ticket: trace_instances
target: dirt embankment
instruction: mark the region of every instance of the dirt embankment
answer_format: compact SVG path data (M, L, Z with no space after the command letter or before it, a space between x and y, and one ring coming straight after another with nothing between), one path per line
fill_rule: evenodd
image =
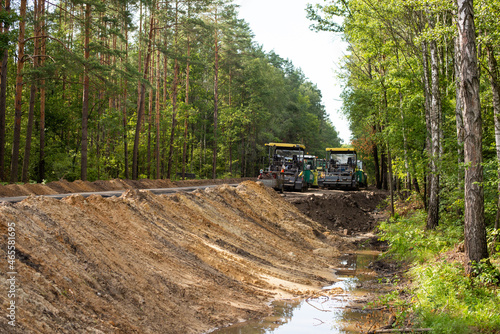
M155 180L145 179L136 180L116 179L106 181L100 180L92 182L77 180L73 182L69 182L65 180L56 181L45 184L18 184L0 185L0 197L10 197L36 195L67 194L66 193L92 192L137 189L145 189L164 188L197 186L211 184L228 184L239 183L248 180L252 180L255 178L235 178L231 179L213 179L172 181L167 179L159 179Z
M130 190L120 197L105 198L95 195L85 198L75 195L59 200L43 197L31 197L19 203L0 205L0 258L7 259L7 225L15 222L17 287L16 294L16 330L12 331L5 316L0 317L0 330L21 333L199 333L240 320L261 316L270 312L267 303L270 299L305 294L334 281L331 268L337 266L337 256L351 247L350 242L333 233L325 226L309 218L275 192L255 182L244 182L235 188L226 185L201 191L171 195L154 195L146 191ZM2 310L6 310L9 300L6 293L8 283L4 269L0 273L0 303Z
M305 196L297 196L292 193L292 197L288 201L292 203L302 212L312 219L318 222L327 228L332 231L343 233L352 234L372 231L375 227L377 222L386 217L383 209L379 207L387 196L387 192L374 189L359 191L321 191Z

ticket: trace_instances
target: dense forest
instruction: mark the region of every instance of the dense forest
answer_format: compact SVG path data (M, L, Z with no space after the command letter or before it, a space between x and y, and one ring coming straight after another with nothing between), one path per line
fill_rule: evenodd
M204 178L231 176L255 176L265 160L264 143L272 141L295 142L304 144L310 153L323 155L324 147L340 145L340 139L321 102L321 92L289 61L272 52L267 53L255 42L248 24L238 17L237 6L229 1L219 0L69 1L22 0L15 2L3 0L0 15L2 34L0 45L2 58L0 104L0 181L12 183L68 179L92 180L114 178L175 178L188 173Z

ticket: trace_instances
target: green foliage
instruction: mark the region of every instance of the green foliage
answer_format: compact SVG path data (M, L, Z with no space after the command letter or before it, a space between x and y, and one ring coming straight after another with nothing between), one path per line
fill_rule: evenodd
M389 305L398 312L398 321L402 323L415 316L418 327L431 327L434 333L497 333L500 329L500 319L497 312L500 307L500 294L498 261L493 257L473 266L473 274L468 277L465 273L465 268L462 262L446 260L448 253L461 255L453 250L463 238L463 226L460 220L456 221L453 214L445 215L437 229L430 231L425 229L426 212L419 210L407 217L398 216L387 222L382 222L379 227L381 238L389 243L390 247L385 256L398 260L411 263L412 267L406 275L409 280L413 282L409 298L400 295L397 290L383 296L379 303ZM489 234L489 240L493 240L493 235Z
M302 143L313 153L318 154L328 145L341 141L321 102L321 93L315 85L308 81L300 69L273 52L267 53L254 43L252 33L247 23L239 19L234 5L228 1L188 1L178 2L90 2L89 58L84 55L85 25L86 20L80 4L62 3L41 16L34 13L34 7L28 6L26 18L26 34L24 82L36 82L39 88L44 84L46 100L45 119L45 175L38 175L40 136L37 126L40 115L40 94L35 99L35 126L32 138L33 148L30 159L30 178L42 180L77 179L80 174L82 127L82 82L85 72L89 77L88 158L87 176L89 180L131 176L132 156L137 120L138 84L145 83L144 114L137 147L139 173L144 177L156 176L156 160L160 161L160 177L169 177L185 168L202 177L211 177L211 156L215 138L213 131L216 124L218 154L216 170L219 175L229 172L228 159L233 160L232 173L245 176L255 176L260 168L265 142L290 140ZM17 58L9 57L7 73L6 152L11 152ZM35 57L35 37L35 17L43 21L47 57ZM215 55L214 38L216 30L219 44L218 93L218 122L214 125L215 97ZM23 89L21 149L25 144L29 89ZM18 32L13 24L8 34L3 34L0 39L0 49L7 46L13 49ZM19 8L13 8L10 13L0 12L0 22L14 23ZM153 12L160 25L154 28L156 39L149 41L149 23ZM156 133L156 116L159 116L160 134ZM34 59L45 60L36 69ZM144 78L146 59L150 75ZM168 167L171 141L172 145L172 161ZM154 150L157 141L160 145L159 154ZM177 83L173 75L177 65ZM152 8L153 4L158 4L158 11ZM6 166L11 162L6 154ZM167 175L167 168L171 169L171 175Z
M491 271L475 277L467 277L464 272L464 266L456 262L437 261L414 267L410 274L411 279L417 283L413 292L413 311L419 315L423 326L431 326L435 333L497 333L500 329L500 317L498 317L498 309L500 309L500 288L485 283L492 277Z
M382 222L379 226L381 240L387 241L390 247L387 254L399 260L410 261L414 261L418 263L422 263L430 258L455 246L459 241L463 239L463 227L458 223L443 223L434 230L425 230L425 226L426 214L423 210L419 210L409 217L403 217L397 216L391 219L387 222Z

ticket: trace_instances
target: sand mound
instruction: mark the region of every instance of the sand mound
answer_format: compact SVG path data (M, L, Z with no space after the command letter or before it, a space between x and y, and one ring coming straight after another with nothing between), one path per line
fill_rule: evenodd
M271 298L302 294L331 283L333 279L330 268L336 265L337 246L343 242L340 237L329 235L325 227L306 217L272 190L253 182L244 182L236 188L224 185L202 191L157 196L147 191L129 190L120 197L105 198L95 195L85 198L75 195L59 200L42 197L30 197L20 203L0 205L1 258L6 260L8 224L16 224L16 331L20 333L198 333L239 320L261 316L269 312L266 302ZM0 273L1 290L7 291L7 278L3 269ZM1 293L0 298L1 309L6 310L9 300L6 293ZM0 328L10 328L5 317L0 317ZM91 185L80 182L82 189ZM57 186L64 188L67 184L60 182Z

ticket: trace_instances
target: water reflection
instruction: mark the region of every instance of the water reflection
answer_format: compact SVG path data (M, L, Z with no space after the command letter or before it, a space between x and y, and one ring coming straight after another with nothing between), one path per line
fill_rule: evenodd
M368 291L359 288L358 285L364 280L373 279L367 266L376 258L377 254L358 254L356 255L347 255L341 258L341 267L337 272L340 280L331 286L324 288L325 293L319 297L297 300L280 300L272 303L273 315L260 320L246 322L212 332L218 334L301 334L305 333L326 334L344 333L361 333L361 326L369 321L373 321L379 315L363 309L364 304L358 302ZM329 294L328 290L335 291L335 294Z

